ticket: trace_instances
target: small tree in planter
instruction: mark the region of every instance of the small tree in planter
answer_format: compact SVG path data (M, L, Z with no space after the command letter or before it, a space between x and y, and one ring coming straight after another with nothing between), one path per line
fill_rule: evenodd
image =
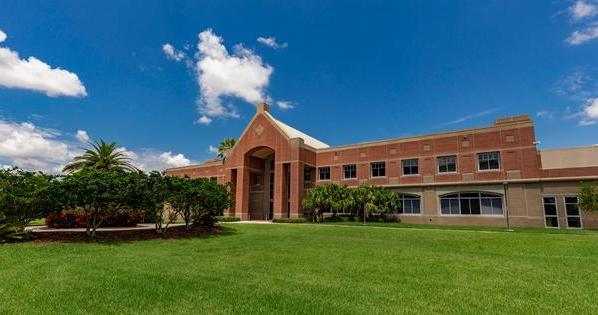
M176 216L170 216L165 225L165 219L168 209L166 205L166 201L169 196L169 192L168 178L159 172L155 171L148 174L140 172L129 174L129 187L128 204L130 208L142 210L146 219L150 219L154 223L156 232L160 234L176 219Z
M581 186L580 191L578 195L579 201L579 208L584 211L593 212L598 212L598 183L586 183Z

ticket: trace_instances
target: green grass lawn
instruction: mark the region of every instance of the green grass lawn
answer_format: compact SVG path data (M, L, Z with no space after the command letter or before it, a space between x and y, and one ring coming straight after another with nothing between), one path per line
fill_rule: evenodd
M598 234L511 233L507 232L319 225L265 225L227 224L225 235L204 238L144 241L113 244L10 244L0 246L0 313L137 313L154 314L177 313L419 313L598 313Z

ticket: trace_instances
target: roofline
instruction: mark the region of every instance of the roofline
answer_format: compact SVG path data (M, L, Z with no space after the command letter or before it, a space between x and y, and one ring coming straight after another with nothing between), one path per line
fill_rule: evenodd
M415 139L421 140L435 138L439 136L464 133L469 132L474 132L482 130L495 129L502 129L506 126L520 125L523 126L534 126L533 122L529 121L515 121L513 122L503 123L499 125L487 125L479 127L476 127L446 131L402 137L392 138L381 140L377 140L354 143L355 144L348 144L328 147L330 148L317 149L317 152L324 152L336 150L341 150L359 147L387 144L391 144L399 142L406 142Z
M579 146L565 147L551 148L539 149L539 152L551 151L566 150L580 149L591 148L597 148L598 150L598 144L595 144L591 145L585 145Z

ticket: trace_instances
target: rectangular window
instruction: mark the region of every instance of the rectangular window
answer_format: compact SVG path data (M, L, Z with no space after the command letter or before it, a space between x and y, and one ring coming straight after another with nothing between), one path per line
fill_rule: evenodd
M551 227L558 228L559 224L558 211L555 197L545 197L543 198L543 202L545 221L545 226L547 227Z
M252 184L253 186L257 186L262 184L262 178L261 174L253 173L252 180Z
M478 158L479 170L499 170L500 168L500 156L499 152L486 152L484 153L480 153L478 154Z
M357 178L356 169L356 164L351 164L347 165L343 165L344 180L345 179L353 179Z
M578 198L575 196L569 196L565 197L564 196L565 210L566 208L567 226L569 228L580 228L582 227L580 211L578 205Z
M304 182L311 182L311 170L307 168L305 168L304 171Z
M319 175L319 180L330 180L330 167L320 167L319 169L318 167Z
M399 194L400 204L401 202L401 207L402 208L398 209L398 213L403 214L420 214L421 210L420 208L421 204L421 199L420 197L415 195Z
M385 169L385 162L375 162L371 163L371 176L374 177L382 177L386 176Z
M437 158L438 166L438 173L447 173L456 172L457 168L456 159L456 155L451 155L453 156L445 156L439 157Z
M418 159L407 159L409 160L404 160L402 161L403 171L403 175L415 175L419 173L418 166Z

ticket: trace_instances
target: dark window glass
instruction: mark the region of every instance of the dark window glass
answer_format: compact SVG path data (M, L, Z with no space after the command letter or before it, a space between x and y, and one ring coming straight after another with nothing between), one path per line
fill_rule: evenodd
M310 182L311 180L311 170L309 169L304 169L304 182Z
M418 165L418 159L407 159L409 160L404 160L402 161L403 171L403 175L412 175L419 174Z
M385 162L375 162L371 163L371 176L374 177L382 177L386 176L385 169Z
M399 193L400 204L400 208L398 209L398 213L413 214L419 214L421 211L420 207L421 203L420 197L416 195L400 194Z
M581 214L578 205L578 198L574 196L572 197L564 197L567 219L567 227L572 228L581 228Z
M330 180L330 167L321 167L317 170L319 170L319 179L322 180Z
M556 198L554 197L544 197L543 199L543 203L546 227L559 227L557 206L556 203Z
M354 164L351 164L347 165L343 165L344 179L352 179L357 178L356 171L356 165Z
M479 153L478 156L479 170L496 170L500 168L500 156L499 152L488 152L484 153Z
M438 173L456 172L456 156L451 156L437 157L438 165Z
M441 214L476 215L503 215L503 204L501 195L487 193L473 192L462 192L464 193L449 194L440 197L441 205Z

